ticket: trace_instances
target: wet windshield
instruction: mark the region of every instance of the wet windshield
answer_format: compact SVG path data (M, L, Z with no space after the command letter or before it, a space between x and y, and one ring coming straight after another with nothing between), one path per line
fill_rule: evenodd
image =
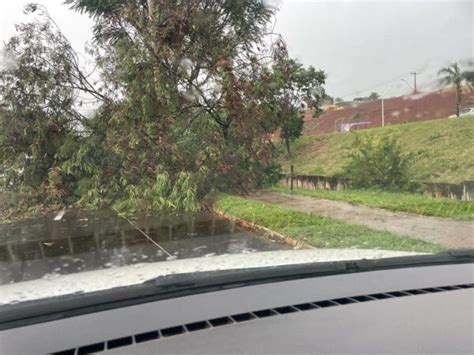
M4 239L1 249L2 260L0 264L1 282L5 284L42 278L50 280L61 275L93 270L114 268L122 266L187 258L244 253L253 253L258 251L287 250L290 246L274 243L252 231L241 228L233 222L213 214L206 213L186 214L166 214L143 216L138 216L132 225L125 219L109 211L85 212L71 210L58 222L54 221L54 215L33 218L23 222L1 225L0 229Z
M190 277L204 270L229 270L325 261L371 259L432 254L448 250L474 248L474 108L473 2L408 2L224 0L144 0L122 1L46 0L36 4L23 0L1 3L0 100L0 292L5 296L0 302L7 305L65 294L78 294L141 283L155 277L184 273Z

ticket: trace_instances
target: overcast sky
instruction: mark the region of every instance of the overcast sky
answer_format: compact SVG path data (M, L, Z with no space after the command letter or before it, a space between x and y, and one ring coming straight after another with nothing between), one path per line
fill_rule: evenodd
M418 79L419 88L427 90L433 89L438 68L450 62L474 57L474 0L428 1L330 1L266 0L267 3L280 6L274 31L281 33L286 41L291 55L305 64L324 70L328 75L326 87L328 93L336 97L350 98L375 91L387 96L409 93L413 84L412 71L419 72ZM77 50L82 53L85 42L90 40L92 20L70 10L59 0L43 0L38 2L46 6L52 16ZM26 0L1 0L0 5L0 41L7 41L14 33L14 24L25 21L22 11L25 4L31 2Z

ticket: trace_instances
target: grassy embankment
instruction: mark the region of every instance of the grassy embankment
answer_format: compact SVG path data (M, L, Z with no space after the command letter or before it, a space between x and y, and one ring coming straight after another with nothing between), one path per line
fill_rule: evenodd
M404 236L395 235L389 232L376 230L360 225L350 224L330 218L323 217L296 211L238 197L226 195L221 195L215 203L214 207L234 216L268 228L296 240L301 241L319 248L347 248L372 249L424 252L435 252L443 250L442 246Z
M384 135L397 136L406 153L413 153L417 156L412 168L412 175L416 181L458 183L465 180L474 180L474 116L460 118L444 119L389 126L345 133L331 133L309 136L304 136L292 143L292 155L290 159L284 157L280 162L284 172L289 172L289 165L294 164L296 174L321 175L331 176L341 174L349 153L354 135L366 134L377 139Z
M451 218L461 220L474 221L474 201L467 201L453 200L445 198L433 198L429 196L419 194L399 192L391 192L375 190L356 190L351 189L339 191L325 190L311 190L299 188L294 188L292 193L306 196L320 198L329 200L344 201L357 205L362 205L386 209L393 211L405 212L423 215ZM284 186L274 186L270 191L290 193L289 188Z

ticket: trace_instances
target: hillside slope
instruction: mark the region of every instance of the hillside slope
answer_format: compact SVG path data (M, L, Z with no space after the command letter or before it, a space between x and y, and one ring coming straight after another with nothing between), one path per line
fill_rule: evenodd
M444 119L389 126L343 133L329 133L302 137L293 143L291 160L283 156L280 162L285 173L289 172L289 164L294 164L296 174L334 175L341 173L343 167L347 161L347 155L350 150L355 135L368 135L377 139L384 135L397 136L405 151L418 154L413 166L413 175L416 180L423 181L456 183L466 180L474 180L474 116L460 118Z

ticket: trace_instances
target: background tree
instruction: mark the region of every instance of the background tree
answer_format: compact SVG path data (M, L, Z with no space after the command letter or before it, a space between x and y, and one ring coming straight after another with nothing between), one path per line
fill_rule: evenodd
M373 92L368 96L368 100L371 101L375 101L380 99L380 95L378 93L374 92Z
M344 99L337 97L334 101L337 106L341 107L346 106L352 104L349 102L344 100Z
M439 70L438 75L441 76L440 81L442 84L454 86L455 92L456 102L455 100L456 116L459 117L462 98L462 92L464 83L471 85L474 83L474 71L468 70L462 70L459 63L453 63Z
M474 70L465 70L462 75L466 83L471 91L474 90Z
M61 33L44 8L39 5L31 4L26 7L25 13L38 12L41 20L15 26L18 34L5 44L4 55L10 59L9 64L0 70L0 96L3 110L0 114L0 165L8 167L4 183L11 185L19 184L39 192L47 192L53 200L61 199L68 194L62 188L66 181L62 181L62 175L58 153L61 148L68 140L84 131L85 116L80 111L81 100L80 92L104 101L104 96L92 86L80 68L77 54L72 49L69 42ZM49 180L54 177L55 183Z
M324 103L326 104L333 105L335 104L335 100L334 97L331 96L326 93L324 97Z
M306 68L301 64L289 57L286 45L281 37L275 44L273 52L274 63L272 67L272 78L273 90L270 91L271 95L271 105L277 108L276 116L279 123L280 135L284 142L287 150L287 154L290 155L290 141L301 136L304 124L304 113L311 110L313 117L317 117L322 111L320 107L326 95L322 86L325 80L325 75L323 71L318 71L311 67Z
M378 93L374 92L371 93L371 94L366 97L358 97L354 98L353 102L370 102L378 100L380 97Z

